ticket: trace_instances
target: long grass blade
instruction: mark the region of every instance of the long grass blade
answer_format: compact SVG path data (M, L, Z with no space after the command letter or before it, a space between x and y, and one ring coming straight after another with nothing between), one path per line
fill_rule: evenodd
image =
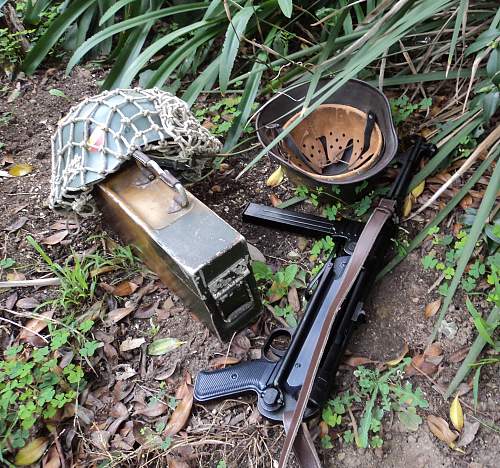
M86 9L90 7L97 0L83 0L77 2L71 3L69 7L60 15L55 19L46 32L37 42L33 48L29 51L24 60L22 66L23 71L29 75L35 71L52 48L66 31Z
M191 107L201 92L208 89L213 86L218 76L220 56L219 56L208 65L205 69L191 84L187 89L181 98Z
M492 175L485 193L473 223L460 257L456 266L455 273L448 289L432 332L428 343L432 343L436 337L441 323L450 305L454 295L460 283L460 281L478 240L483 230L488 217L495 202L498 189L500 186L500 164L497 163Z
M134 1L136 0L119 0L119 1L110 6L104 13L99 22L100 27L101 26L106 23L109 19L113 18L116 13L125 6Z
M132 81L146 64L161 50L177 39L185 35L204 27L212 23L205 21L200 21L174 31L155 41L142 52L132 60L126 68L123 68L121 72L114 81L118 82L120 86L125 87L129 86ZM113 82L106 85L106 89L117 86Z
M393 258L382 270L377 276L376 280L378 281L401 262L404 258L421 244L428 235L429 229L439 225L453 210L474 186L497 157L500 153L500 148L497 148L497 150L491 153L478 167L474 172L471 177L458 192L435 217L432 221L430 221L410 243L406 249L404 254L400 254Z
M451 40L447 66L446 75L448 75L453 59L460 29L461 25L465 30L466 20L466 16L469 0L460 0L460 4L457 10L457 14L454 27L453 34Z
M478 117L466 125L464 127L455 137L449 140L446 144L442 146L435 156L415 175L410 184L410 191L435 171L445 162L447 157L458 147L465 137L469 136L481 123L482 119Z
M229 80L240 45L240 41L242 36L245 32L248 22L255 11L253 7L245 7L235 14L227 28L219 65L219 81L221 92L224 93L227 91Z
M444 397L449 398L460 384L467 376L471 370L473 365L482 351L487 342L481 335L478 335L475 340L466 357L462 363L455 376L449 385L445 393ZM497 323L500 319L500 307L494 307L487 318L486 323L491 324Z
M148 22L175 15L179 13L196 11L204 9L208 6L204 3L198 2L170 7L146 13L110 26L102 30L83 43L73 54L66 68L66 73L69 73L72 69L89 51L108 38L114 35L142 25ZM92 2L96 0L86 0Z
M251 114L253 109L253 105L257 96L263 71L252 75L247 81L242 97L237 109L238 115L234 120L230 129L226 137L223 149L224 152L230 152L240 137ZM257 56L257 61L254 65L254 67L259 66L259 63L267 61L268 57L268 53L264 50L261 50ZM265 45L269 46L272 42L278 30L274 27L269 34L265 41Z

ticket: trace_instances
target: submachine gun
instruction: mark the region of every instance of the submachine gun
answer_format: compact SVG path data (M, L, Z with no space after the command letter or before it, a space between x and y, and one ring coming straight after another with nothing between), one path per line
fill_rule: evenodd
M316 415L331 395L337 371L353 329L365 316L363 305L380 269L395 233L398 217L414 170L423 156L431 156L436 149L421 138L415 140L413 146L398 157L401 167L387 197L383 198L366 224L350 220L331 222L322 217L253 204L248 205L243 215L245 221L265 226L294 232L303 236L330 236L336 241L337 251L327 261L308 289L310 295L303 317L295 330L279 329L272 331L263 349L263 357L219 370L200 372L196 378L194 396L199 403L252 391L258 395L258 409L263 416L271 420L283 422L287 433L280 466L285 464L292 445L302 466L320 466L316 455L311 455L312 442L308 433L304 436L302 422Z

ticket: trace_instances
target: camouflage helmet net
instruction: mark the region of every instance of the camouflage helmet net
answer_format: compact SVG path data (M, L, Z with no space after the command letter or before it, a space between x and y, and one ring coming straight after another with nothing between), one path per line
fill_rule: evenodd
M52 139L52 168L49 206L54 209L71 209L80 214L94 213L94 204L90 193L94 184L98 183L110 174L117 171L125 161L129 160L136 149L148 152L153 152L158 161L165 160L193 167L195 157L215 155L221 150L221 143L195 119L185 102L169 93L156 89L144 89L136 88L107 91L93 97L88 98L73 108L58 124L57 129Z

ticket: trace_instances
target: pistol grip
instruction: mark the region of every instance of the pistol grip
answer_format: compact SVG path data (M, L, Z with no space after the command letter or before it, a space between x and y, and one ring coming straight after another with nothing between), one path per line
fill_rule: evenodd
M203 371L199 372L196 378L194 388L194 397L197 401L202 402L208 401L214 399L226 397L250 391L253 391L259 394L266 388L268 379L276 363L263 359L248 361L222 369L213 371Z

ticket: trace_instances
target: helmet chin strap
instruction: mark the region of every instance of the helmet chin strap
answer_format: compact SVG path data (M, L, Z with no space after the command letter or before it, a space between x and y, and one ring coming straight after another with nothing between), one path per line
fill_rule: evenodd
M187 207L188 203L189 203L186 190L185 189L178 179L177 179L166 169L162 169L158 164L158 163L139 150L135 150L132 154L132 156L136 161L149 170L151 174L158 178L169 187L175 190L177 194L174 199L174 206L169 208L169 212L176 212L183 208Z

